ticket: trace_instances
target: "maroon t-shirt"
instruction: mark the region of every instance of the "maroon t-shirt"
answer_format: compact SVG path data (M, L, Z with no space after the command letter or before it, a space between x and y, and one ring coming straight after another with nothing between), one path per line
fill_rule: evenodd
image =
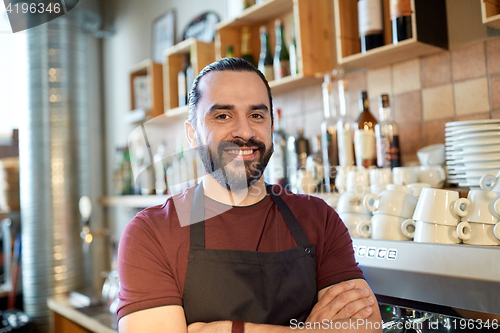
M119 294L120 302L118 313L119 318L132 312L158 306L183 304L183 291L187 268L190 238L190 230L184 221L188 221L194 190L193 186L180 194L168 199L165 204L148 208L140 212L127 224L120 241L118 255L118 263L121 287ZM205 222L205 248L273 252L286 250L297 246L295 241L272 198L267 195L263 200L251 206L239 207L229 207L205 197L205 215L210 217ZM317 253L317 282L318 290L341 281L363 277L363 273L356 263L351 239L345 226L335 211L321 199L304 195L296 195L283 189L277 185L273 185L274 192L280 194L299 222L310 242L315 245Z

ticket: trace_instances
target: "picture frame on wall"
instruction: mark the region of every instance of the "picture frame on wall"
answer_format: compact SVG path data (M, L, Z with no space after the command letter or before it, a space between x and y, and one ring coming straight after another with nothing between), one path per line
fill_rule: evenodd
M167 49L171 47L175 44L176 28L175 30L176 22L176 13L175 9L171 9L156 19L153 23L152 57L153 61L157 63L163 63L163 52Z

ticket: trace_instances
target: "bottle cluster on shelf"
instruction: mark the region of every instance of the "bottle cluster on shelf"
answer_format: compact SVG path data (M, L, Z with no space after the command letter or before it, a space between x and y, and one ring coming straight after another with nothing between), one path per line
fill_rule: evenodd
M295 32L295 27L292 27L292 38L288 47L285 40L284 27L283 21L279 18L275 20L275 39L274 56L272 51L269 32L266 26L262 25L259 30L260 44L260 52L258 62L253 58L251 47L251 41L252 37L250 28L246 26L241 29L241 57L251 63L261 71L268 81L279 80L287 76L298 74L297 54L297 50ZM227 45L225 57L234 57L235 54L233 45Z
M273 140L275 151L266 170L265 177L267 182L280 184L297 193L330 192L335 191L335 180L337 166L345 167L357 165L367 168L391 168L400 166L399 138L397 128L392 118L388 94L379 95L379 121L371 114L367 91L359 91L359 104L361 113L356 121L352 119L348 108L350 104L348 100L347 81L339 80L338 85L340 116L336 113L334 90L329 74L323 85L324 109L324 120L321 125L321 134L312 138L312 151L310 151L309 139L305 138L303 129L299 129L296 137L287 135L281 125L281 110L277 111L278 117L275 122L275 129Z
M384 20L383 16L384 12L383 4L383 0L359 0L357 4L358 12L358 26L361 43L361 52L365 53L367 51L384 45ZM397 44L402 41L407 39L412 38L412 15L411 0L390 0L390 16L392 31L392 43Z
M192 66L190 53L186 53L184 57L183 65L177 76L178 92L178 106L180 107L188 105L188 95L195 78L193 68Z
M146 152L142 146L133 144L129 147L117 148L115 157L114 180L114 191L115 195L159 195L174 194L182 192L186 188L197 184L198 175L202 175L202 164L196 151L187 148L179 139L176 145L176 152L167 156L165 143L161 142L157 147L156 153L152 156L152 152Z

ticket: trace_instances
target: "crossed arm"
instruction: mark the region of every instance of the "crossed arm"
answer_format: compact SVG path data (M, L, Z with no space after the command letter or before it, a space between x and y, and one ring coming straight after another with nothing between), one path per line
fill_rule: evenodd
M300 331L315 332L349 332L353 331L360 332L381 332L381 318L376 298L364 279L354 279L349 281L339 283L320 290L318 294L318 302L313 308L305 323L291 323L291 327L283 326L245 323L245 333L252 333L268 332L272 333L293 332L300 327L305 327ZM231 333L231 321L220 321L209 323L193 323L187 327L183 307L174 305L170 305L138 311L127 315L119 320L119 333L149 332L154 333L166 332L177 333Z

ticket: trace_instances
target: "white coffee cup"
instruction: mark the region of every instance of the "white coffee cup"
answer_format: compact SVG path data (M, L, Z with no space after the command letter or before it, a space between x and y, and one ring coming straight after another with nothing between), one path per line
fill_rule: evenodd
M413 194L418 201L420 194L423 188L430 188L431 186L430 184L426 183L413 183L406 186L411 189L412 189L413 193Z
M426 183L430 184L432 188L442 188L444 185L446 180L446 176L444 168L440 165L428 165L424 166L420 166L418 173L418 181L422 183Z
M489 191L500 192L500 170L495 177L493 174L487 174L482 176L479 183L481 188L486 191Z
M418 175L414 167L397 167L393 169L393 180L394 184L401 185L407 185L413 183L417 183L418 181Z
M391 168L379 168L375 169L370 169L369 172L369 176L370 184L373 185L386 185L392 183L392 172Z
M413 216L414 211L417 204L417 199L413 196L413 192L410 188L400 185L390 184L386 186L386 190L382 192L379 196L373 193L369 194L364 197L363 204L367 210L374 212L374 214L382 214L405 218L409 218Z
M462 218L462 221L475 222L494 224L500 222L500 214L496 211L500 209L500 193L491 191L475 190L470 190L468 194L468 200L472 203L468 209L468 214Z
M479 223L470 222L464 221L459 224L456 229L458 236L464 243L472 245L478 245L491 246L500 245L500 223L495 224Z
M368 220L372 217L371 216L370 214L366 214L346 213L339 213L339 216L342 220L348 229L349 233L352 237L358 238L361 237L357 231L357 226L359 222Z
M445 162L445 144L435 144L428 146L424 147L417 151L417 156L419 160L421 165L443 165Z
M347 175L346 186L347 191L354 191L359 194L365 194L369 193L369 188L370 184L369 179L369 173L367 169L363 168L357 168L357 170L348 171Z
M406 241L411 240L403 234L401 230L401 226L405 219L400 217L378 214L372 217L370 221L362 221L358 223L356 228L357 232L361 237L365 238L380 239L389 240Z
M347 173L355 168L354 166L345 167L337 166L336 168L335 187L340 194L344 193L346 191Z
M468 208L470 205L470 200L463 198L459 198L459 193L456 191L437 189L427 188L423 188L419 198L413 215L413 219L429 223L454 226L457 226L460 221L460 217L465 217L468 213Z
M386 190L386 185L375 184L371 184L373 185L370 185L370 193L376 194L377 195L381 195L379 194Z
M452 226L433 223L429 223L422 221L417 221L410 219L403 221L401 227L401 231L406 237L413 238L414 242L430 243L453 244L459 244L460 240L457 235L456 226ZM414 228L414 232L410 232L409 230L412 226Z
M367 214L371 216L372 213L364 207L363 202L364 195L360 195L353 191L349 191L342 193L339 198L337 204L336 210L339 214L342 213L350 213L363 214Z

